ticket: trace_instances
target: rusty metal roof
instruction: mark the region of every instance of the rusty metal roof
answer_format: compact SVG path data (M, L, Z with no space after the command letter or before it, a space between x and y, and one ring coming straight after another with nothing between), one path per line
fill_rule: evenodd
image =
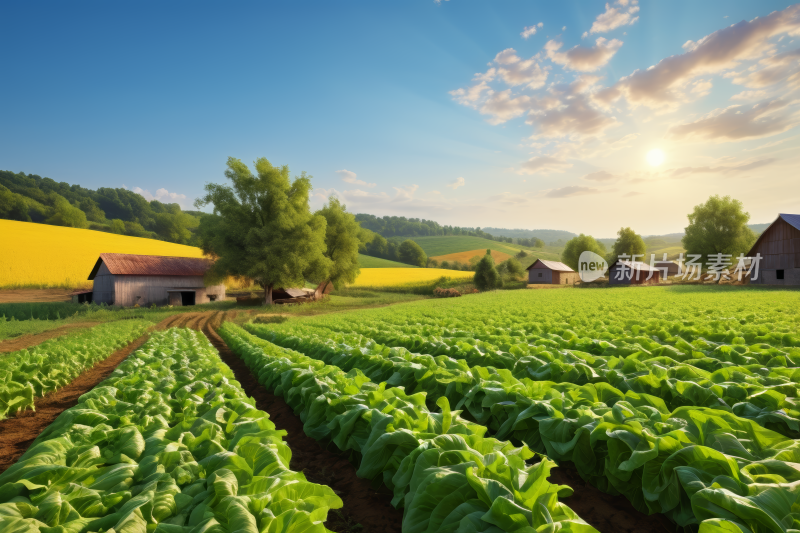
M93 281L101 264L105 264L112 275L166 276L203 276L211 264L210 260L203 258L174 257L110 253L102 253L91 272L88 279Z
M539 263L542 265L538 268L544 267L555 271L574 272L574 270L568 266L561 262L545 260L537 259L533 264L525 270L529 270L535 267Z

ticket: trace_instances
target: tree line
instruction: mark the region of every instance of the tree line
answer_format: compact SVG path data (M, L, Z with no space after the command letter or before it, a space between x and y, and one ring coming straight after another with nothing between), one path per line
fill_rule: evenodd
M31 174L0 171L0 218L28 222L34 222L85 229L89 229L131 236L150 238L189 245L199 245L197 233L200 222L205 213L194 211L183 211L177 203L163 203L157 200L148 201L138 193L119 188L101 188L93 190Z
M712 254L728 254L734 257L748 253L757 239L756 233L747 225L750 219L749 213L745 212L741 201L733 199L729 196L721 197L717 195L710 197L705 203L695 206L692 213L687 215L689 223L681 241L687 255L699 255L701 263L706 264ZM606 249L605 245L590 236L582 234L568 241L562 253L562 262L575 270L579 270L579 256L585 251L591 251L605 258L609 265L621 257L629 259L635 255L639 261L649 262L650 258L645 256L647 248L642 236L629 227L623 227L619 231L610 251Z

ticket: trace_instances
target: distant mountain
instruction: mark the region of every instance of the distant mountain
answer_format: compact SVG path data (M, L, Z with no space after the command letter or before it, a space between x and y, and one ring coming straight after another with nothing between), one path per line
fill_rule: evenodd
M482 227L483 231L492 235L514 238L538 238L542 240L546 243L558 241L560 239L565 242L578 235L564 230L542 229L536 229L532 230L524 229L512 229L488 227Z

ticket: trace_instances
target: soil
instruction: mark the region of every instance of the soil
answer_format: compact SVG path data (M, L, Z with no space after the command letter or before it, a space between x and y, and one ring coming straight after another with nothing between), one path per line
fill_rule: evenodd
M0 474L10 467L28 448L45 428L49 425L65 410L76 405L80 396L87 392L109 376L112 371L132 352L145 342L149 335L144 335L80 375L70 384L35 401L35 411L27 410L20 413L15 417L0 421Z
M24 349L40 344L45 341L65 334L75 329L80 329L92 327L98 324L97 322L80 322L65 325L43 332L35 334L28 334L13 338L0 341L0 353L6 353Z
M575 491L572 496L560 500L576 512L579 516L598 530L602 532L637 533L674 533L678 530L677 526L662 514L647 515L636 510L627 498L623 496L614 496L604 493L584 481L571 463L563 463L560 467L552 469L549 481L555 484L570 486Z
M70 301L73 293L73 289L2 289L0 292L0 303L19 303L42 302L53 302Z
M286 430L288 434L284 439L292 451L291 468L296 471L302 471L309 481L330 486L343 501L343 508L329 513L325 526L334 532L343 533L354 531L374 533L401 533L403 512L391 506L392 493L386 489L374 489L369 481L356 477L356 468L338 451L328 450L304 433L302 423L282 398L274 395L259 384L241 359L233 354L215 330L223 320L223 313L219 312L210 317L201 317L200 321L190 324L204 332L211 342L219 352L223 362L229 366L247 394L256 400L256 407L268 413L278 429Z

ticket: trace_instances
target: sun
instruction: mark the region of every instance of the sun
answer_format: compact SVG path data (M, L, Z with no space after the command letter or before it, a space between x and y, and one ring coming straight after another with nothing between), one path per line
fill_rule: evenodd
M646 159L649 165L654 167L659 166L664 163L665 156L664 152L660 149L651 149L647 154Z

